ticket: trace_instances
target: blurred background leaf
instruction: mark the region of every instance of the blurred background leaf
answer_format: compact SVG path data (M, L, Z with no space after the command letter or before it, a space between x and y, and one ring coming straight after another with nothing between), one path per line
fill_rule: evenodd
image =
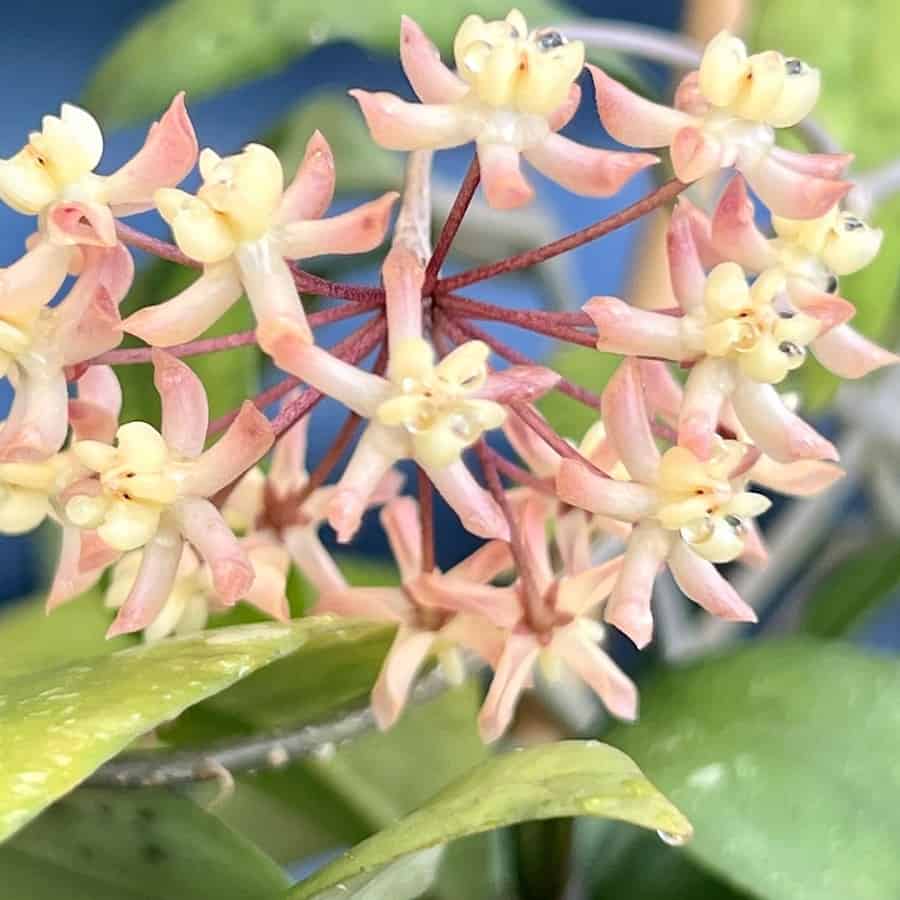
M805 639L760 645L679 670L666 671L642 685L642 719L636 726L616 727L608 739L632 755L645 772L691 818L695 837L681 850L722 877L767 900L882 900L900 895L900 859L896 851L896 836L900 831L900 771L896 759L896 738L900 730L900 666L895 660L870 656L850 646Z

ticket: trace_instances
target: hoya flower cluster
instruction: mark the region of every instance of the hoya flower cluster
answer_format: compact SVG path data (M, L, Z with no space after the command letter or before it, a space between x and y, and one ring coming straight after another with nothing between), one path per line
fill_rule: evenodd
M539 667L552 680L567 668L587 682L615 716L631 720L637 713L637 689L604 651L602 618L643 648L653 637L651 591L666 566L686 596L715 616L746 623L756 616L716 567L736 561L765 565L766 549L754 520L770 506L767 490L806 496L825 489L841 475L834 446L799 417L778 390L811 353L836 374L855 379L897 359L852 329L853 304L839 294L840 277L865 267L878 252L882 234L840 207L849 157L797 153L778 147L775 130L795 125L813 109L820 87L816 70L774 51L750 55L738 38L722 33L708 45L699 70L684 77L671 108L646 101L590 65L600 118L612 136L632 148L668 148L677 179L649 195L645 210L660 206L698 179L725 177L718 201L707 212L681 196L668 227L668 262L677 309L645 310L608 295L590 298L581 312L555 313L501 308L458 293L461 286L549 259L555 244L445 279L439 271L479 182L490 206L511 210L533 199L522 160L577 194L609 197L658 158L647 153L588 148L558 134L578 108L585 47L552 29L531 30L515 9L501 22L467 17L456 35L452 70L412 19L401 24L401 61L420 104L379 92L353 91L376 143L411 153L405 189L328 218L335 182L334 160L325 136L316 132L289 183L274 151L255 143L228 157L199 147L182 96L177 96L133 159L111 175L96 174L104 141L89 113L67 104L0 167L0 199L37 222L26 253L0 274L0 366L15 388L15 402L0 430L0 531L20 534L50 518L62 528L62 551L48 603L52 609L98 582L108 569L107 605L117 611L109 634L142 631L148 641L203 628L209 616L243 600L277 619L290 616L284 588L293 565L318 589L317 612L388 622L398 630L372 697L377 720L385 728L398 719L418 670L434 656L452 681L463 676L466 657L476 656L495 671L480 719L486 741L500 737ZM202 383L181 357L240 346L248 335L195 340L246 295L256 319L255 339L282 381L212 424ZM478 318L516 325L624 357L600 398L531 362L474 324ZM351 587L320 537L326 523L347 543L375 507L402 576L399 587ZM202 269L188 288L122 320L118 308L133 282L134 268L128 243ZM432 151L473 143L476 154L450 218L431 249L429 180ZM379 286L340 284L310 275L294 263L324 254L367 253L386 241L400 199ZM121 391L111 364L151 364L162 406L161 428L139 421L120 423ZM484 545L445 572L435 566L434 489ZM586 435L557 435L533 405L547 391L564 390L596 409L598 420ZM305 457L310 413L323 396L339 401L350 416L323 462L308 472ZM118 225L118 218L153 208L169 223L176 247ZM316 340L319 323L368 316L349 337L329 349ZM748 184L772 213L772 237L760 231ZM418 500L404 493L403 459L418 467ZM327 481L362 420L362 432L338 481ZM505 458L484 437L502 429L519 460ZM177 186L197 163L202 183L194 195ZM115 350L126 332L145 341L147 349ZM317 294L333 304L308 315L303 304ZM613 216L611 228L638 216L627 211Z

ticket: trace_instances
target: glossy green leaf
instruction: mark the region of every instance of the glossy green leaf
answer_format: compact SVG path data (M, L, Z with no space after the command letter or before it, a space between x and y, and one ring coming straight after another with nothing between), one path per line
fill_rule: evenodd
M829 39L823 41L821 32L809 25L822 17L822 6L814 0L764 0L755 5L754 43L760 48L775 47L802 58L822 70L822 91L814 115L845 149L856 154L858 169L864 171L900 157L900 140L897 133L895 84L900 75L900 58L896 52L900 39L900 20L894 0L875 0L862 6L855 0L836 0L827 7ZM856 304L858 312L852 324L869 337L888 340L897 337L897 314L900 295L900 197L896 197L877 211L873 221L885 230L885 240L878 258L860 273L841 279L841 294ZM813 362L802 369L798 381L810 406L821 406L830 401L839 380Z
M138 791L82 788L60 801L0 849L0 880L4 896L35 900L147 900L265 900L279 896L289 883L281 869L261 852L186 797L173 791L151 789Z
M473 9L471 2L433 2L426 0L386 0L376 3L360 3L355 0L172 0L144 17L124 38L95 73L84 96L84 104L108 125L116 125L157 114L179 90L187 90L190 98L197 99L283 67L294 58L323 43L336 40L354 40L370 48L397 52L401 14L412 15L443 50L448 50L458 25ZM565 7L544 0L522 0L517 4L536 26L564 18ZM508 0L478 0L477 9L485 18L502 18L509 10Z
M900 587L900 545L892 540L864 548L857 554L841 563L828 574L806 605L801 630L819 637L838 637L848 634L891 597Z
M599 743L571 741L530 748L493 758L436 795L430 802L352 849L291 891L290 900L309 900L342 883L378 869L406 855L459 838L527 820L576 815L589 815L620 819L679 835L689 835L691 825L654 787L628 757L613 748Z
M205 633L122 650L115 653L11 677L0 682L0 840L12 834L136 738L183 711L187 707L218 692L265 665L332 631L351 632L355 626L325 618L304 620L287 625L271 623Z
M138 639L133 636L121 636L107 641L104 636L114 616L112 612L104 608L100 591L94 590L72 600L47 616L43 597L35 597L18 603L0 615L0 658L3 662L2 678L6 679L28 672L64 665L79 659L107 654L133 645Z
M431 888L435 882L443 853L443 846L437 846L406 856L374 872L359 876L316 895L317 900L386 900L415 900Z
M896 837L900 832L900 773L896 750L900 724L900 666L895 659L873 657L847 645L798 640L757 646L681 670L669 671L642 686L641 722L634 726L616 728L609 740L631 753L646 772L692 818L695 837L682 851L732 882L767 900L876 900L900 896L900 865Z

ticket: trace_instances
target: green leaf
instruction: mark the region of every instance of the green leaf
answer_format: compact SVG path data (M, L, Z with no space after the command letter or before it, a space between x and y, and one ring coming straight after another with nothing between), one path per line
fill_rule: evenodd
M105 640L104 635L114 615L104 608L100 590L93 590L71 601L47 616L43 596L22 601L0 615L0 657L3 661L3 678L6 679L29 672L63 665L83 658L103 655L132 646L138 639L133 636L122 636L109 640Z
M896 837L900 832L900 773L896 750L900 724L900 666L895 660L873 657L847 645L799 640L758 646L663 675L643 686L641 723L612 731L609 739L633 755L645 771L692 819L696 837L681 851L753 894L772 900L876 900L900 896L900 865Z
M630 759L613 748L596 742L571 741L531 748L493 758L435 796L428 804L353 848L291 891L290 900L307 900L360 875L370 873L406 855L459 838L527 820L576 815L588 815L615 818L685 836L691 832L688 822L652 785Z
M0 882L6 896L41 900L204 900L213 896L219 900L262 900L280 895L289 884L282 870L260 851L181 794L164 790L130 790L82 788L55 805L0 849Z
M801 630L812 635L826 638L846 635L863 622L875 610L888 600L900 586L900 544L894 540L865 548L852 557L844 561L831 571L807 604Z
M336 624L330 619L307 619L287 625L272 623L210 632L122 650L112 654L16 676L0 681L0 840L8 837L135 739L195 703L218 692L265 665L325 633L354 630L352 623Z
M895 85L900 75L900 56L896 53L900 38L900 20L894 0L874 0L863 7L855 0L836 0L828 5L828 32L836 38L827 41L809 25L822 15L822 6L814 0L765 0L755 5L754 44L761 49L775 47L802 58L822 70L823 88L814 115L844 148L855 153L861 170L887 163L898 156ZM860 273L841 279L841 294L858 306L853 325L873 340L896 336L896 320L900 290L900 197L895 197L875 213L874 223L885 229L885 240L877 259ZM806 364L797 378L809 407L821 407L830 401L839 381L818 364Z
M294 58L327 41L350 39L374 50L397 51L401 14L413 16L443 51L448 51L457 27L472 8L472 3L450 2L435 3L430 0L386 0L376 3L360 3L355 0L174 0L144 17L125 37L94 74L84 96L84 104L108 125L119 125L159 113L177 91L187 90L193 100L282 68ZM537 26L565 18L566 7L544 0L520 0L518 6ZM508 0L480 0L477 9L487 19L503 18L509 10Z
M392 863L373 873L358 876L347 883L342 883L317 895L317 900L342 900L347 897L356 900L415 900L432 887L435 882L443 853L443 846L438 846L409 855Z
M576 347L557 351L546 364L567 379L596 393L600 394L620 361L620 357L612 354L598 353L590 348ZM543 398L537 405L557 432L578 441L599 418L599 412L555 390Z

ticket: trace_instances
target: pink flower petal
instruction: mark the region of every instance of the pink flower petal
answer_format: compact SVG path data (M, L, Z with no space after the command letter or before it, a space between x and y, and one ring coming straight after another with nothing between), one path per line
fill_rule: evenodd
M290 610L286 593L286 586L290 560L288 553L279 544L257 543L251 538L245 538L242 542L254 571L254 578L251 586L244 597L244 601L258 609L265 614L279 621L290 621Z
M504 405L516 403L530 403L536 401L555 388L561 380L561 376L550 368L537 365L514 365L502 370L491 373L483 386L474 396L483 399L488 399Z
M777 254L768 240L756 226L754 217L755 211L754 204L748 194L744 178L738 173L732 178L720 199L712 219L712 239L716 248L724 259L735 261L744 268L752 272L761 272L777 263Z
M28 360L20 367L24 370L15 386L15 394L9 416L0 433L0 453L5 461L25 461L45 459L59 451L65 441L68 429L68 398L66 377L61 369L46 365L41 361Z
M753 481L780 493L794 496L807 497L820 493L845 476L845 471L832 463L815 460L801 460L790 463L779 463L763 455L752 468L750 474Z
M668 365L663 362L652 360L640 360L642 384L643 382L645 397L650 413L657 416L670 425L677 423L683 400L683 387L674 377Z
M495 741L509 728L519 698L529 683L534 665L539 655L539 646L531 634L514 632L509 636L495 671L490 688L479 715L479 728L482 739L486 744Z
M394 95L386 92L372 93L360 90L350 90L350 94L359 103L374 141L386 149L409 151L419 149L445 149L458 146L474 139L478 132L478 126L458 104L421 104L409 103Z
M670 277L673 290L680 306L686 312L702 306L706 277L696 242L690 214L684 204L679 204L672 215L666 237Z
M144 145L132 159L103 181L103 199L116 208L116 215L125 215L153 208L153 194L157 189L176 186L188 175L197 160L198 146L194 129L184 103L184 93L180 92L173 100L161 119L151 125Z
M691 370L684 388L684 396L678 424L678 444L687 448L704 461L710 457L723 406L736 387L732 364L728 361L707 356Z
M687 126L678 130L673 138L670 149L673 168L676 176L682 182L691 183L714 173L722 167L723 161L722 147L720 143L706 134L702 129L691 126Z
M118 241L115 228L115 221L109 207L103 204L89 201L61 201L52 205L46 214L46 228L50 240L59 245L79 245L113 247Z
M732 586L721 575L713 564L694 553L679 539L674 545L668 559L668 564L674 578L685 595L712 614L728 621L741 622L757 622L757 617L753 609L743 601Z
M334 157L331 148L324 136L317 129L307 143L304 156L292 181L285 190L279 209L278 218L281 225L297 221L320 219L330 206L333 199L336 178Z
M852 303L838 296L822 292L806 292L800 293L795 291L792 295L792 299L797 307L803 312L821 321L821 328L820 337L833 329L844 324L856 314L856 308Z
M394 623L407 623L413 621L415 613L405 592L401 588L383 587L361 587L345 588L332 591L323 591L316 606L316 612L320 614L336 614L346 618L358 618L373 621L384 621Z
M240 543L222 517L218 509L208 499L190 498L178 502L175 511L181 532L210 567L214 589L225 606L233 605L248 593L254 580L254 569Z
M519 208L530 202L534 196L534 190L521 172L519 150L508 144L482 142L477 145L481 174L481 181L487 202L493 209L506 210Z
M69 422L76 440L92 440L108 443L113 443L118 425L118 419L121 407L122 395L120 384L112 368L108 366L92 366L77 380L78 396L68 402Z
M813 341L811 348L816 358L828 369L841 377L854 379L863 377L873 371L888 365L895 365L900 359L897 355L869 340L848 325L840 325Z
M346 589L346 582L332 556L322 544L313 528L292 528L285 529L282 538L293 561L302 574L306 577L321 595L330 592L337 592Z
M504 541L496 540L487 542L459 563L447 571L446 575L451 578L476 583L489 583L502 574L509 571L513 568L513 560L509 544Z
M521 619L522 610L518 591L512 588L504 588L474 583L436 572L432 572L421 576L419 580L409 587L417 603L424 607L455 613L466 613L481 616L500 628L510 629Z
M239 477L258 461L271 447L275 436L267 418L249 401L245 401L236 418L217 442L199 456L187 470L180 485L183 496L210 497Z
M329 218L294 221L283 226L279 231L278 246L284 256L293 259L306 259L325 254L353 254L367 252L379 246L384 239L390 220L391 210L398 197L397 192L388 192L377 199L360 205L346 212Z
M154 385L160 397L162 408L162 434L170 449L185 458L194 459L203 451L209 418L208 406L205 388L197 375L182 361L160 350L153 350L152 355L154 374Z
M553 650L588 684L615 717L632 722L637 718L638 694L636 686L601 649L571 628L567 628L554 637Z
M311 418L308 414L300 419L277 439L272 453L268 479L269 484L277 489L280 494L286 494L301 487L307 482L306 462L308 430ZM281 405L282 409L298 397L300 392L296 389L286 395Z
M398 719L405 705L413 682L418 672L424 663L435 639L434 633L409 629L401 626L394 640L372 693L372 710L379 729L383 731L391 727Z
M770 154L775 160L796 172L828 179L840 179L854 159L854 154L827 154L803 153L789 150L776 145L771 149Z
M524 151L523 156L540 172L568 190L581 196L606 197L615 195L638 172L660 161L655 155L643 153L631 153L588 147L557 134L550 134L540 144Z
M233 263L227 262L213 266L207 266L202 275L183 291L172 298L154 306L146 307L129 316L123 323L123 330L140 338L152 346L166 347L192 340L204 332L222 316L243 295L243 287Z
M462 99L469 90L468 85L442 62L438 50L418 24L410 16L402 15L401 20L400 56L403 69L415 93L424 104L452 104Z
M605 610L605 620L629 637L639 649L647 645L652 637L653 621L651 609L651 598L654 582L673 542L671 536L658 527L641 525L634 529L628 543L620 575Z
M744 550L738 558L742 563L759 568L763 568L768 564L769 554L761 531L753 520L747 520L743 526Z
M523 506L518 512L519 533L523 551L531 564L534 586L540 595L544 595L554 582L555 578L549 552L546 527L549 509L545 498L531 494L527 498Z
M724 261L723 257L714 246L711 231L711 223L708 215L694 204L686 195L682 193L676 201L676 210L688 220L696 248L703 268L707 270Z
M398 497L385 505L380 512L380 521L388 539L393 556L397 564L404 583L412 581L422 575L422 532L418 504L410 497Z
M597 348L604 352L655 357L681 361L688 359L689 354L682 340L680 323L678 318L632 306L617 298L597 296L590 299L582 308L591 318L597 330Z
M395 236L395 242L385 259L382 269L382 280L385 292L385 302L390 348L395 349L408 340L420 339L423 333L422 324L422 291L425 275L425 263L416 253L400 243Z
M582 463L573 459L566 459L561 462L556 478L556 486L559 497L564 502L593 513L611 517L621 521L636 522L651 514L656 504L656 492L641 484L600 477L591 471Z
M555 474L559 466L561 458L532 428L527 425L516 415L508 415L503 427L504 432L517 454L534 473L540 477L549 477Z
M5 314L13 318L26 318L35 311L47 305L54 297L65 280L68 270L70 251L45 240L40 240L17 260L7 267L0 269L0 303Z
M673 107L677 110L687 113L693 116L704 116L710 111L710 105L702 93L699 82L699 70L692 70L684 75L676 87L673 99Z
M589 568L579 573L565 577L560 583L557 608L561 612L567 613L577 618L585 615L610 595L620 577L624 562L624 555L619 555L603 563Z
M121 554L111 549L92 531L85 531L69 525L63 525L60 554L53 582L46 600L46 610L48 614L59 606L80 595L94 586L99 580L108 566L114 563Z
M678 130L692 124L692 117L684 113L647 100L634 93L595 66L588 64L587 68L593 79L598 113L605 129L616 140L628 146L646 148L668 146Z
M775 389L770 385L757 383L739 376L737 389L732 398L733 405L740 422L751 438L765 454L779 462L791 462L802 459L839 461L839 455L833 444L822 436L787 408Z
M740 168L750 186L775 215L796 219L819 218L830 210L852 187L851 183L803 174L785 165L771 155L767 155L754 165Z
M601 407L602 416L610 441L632 478L646 484L654 484L657 476L660 455L650 428L641 379L640 363L633 359L625 359L619 366L603 392Z
M489 493L480 486L465 465L464 461L461 460L439 469L428 466L424 467L434 486L458 515L464 527L473 534L488 539L509 540L509 527L502 511Z
M137 576L129 594L106 634L108 638L141 630L151 624L159 614L168 599L174 584L183 549L183 541L176 531L170 528L162 528L144 548Z
M567 98L551 114L548 119L548 124L552 131L557 132L564 128L572 119L576 113L580 104L582 93L578 83L574 83L570 86Z

